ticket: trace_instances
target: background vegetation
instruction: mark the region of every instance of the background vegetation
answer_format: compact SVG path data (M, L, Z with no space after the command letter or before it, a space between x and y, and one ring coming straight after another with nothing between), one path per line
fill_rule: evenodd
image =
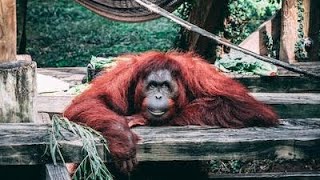
M241 43L246 37L247 37L261 24L269 18L276 13L277 10L281 8L281 3L277 1L263 0L238 0L234 1L231 1L229 5L230 16L227 19L227 23L225 29L227 33L227 38L232 40L230 41L237 44Z
M124 23L107 20L95 14L71 0L29 0L28 4L27 25L27 51L38 64L39 67L85 66L87 65L90 60L91 56L114 56L129 52L140 52L153 49L164 50L175 49L180 31L180 27L172 22L164 18L142 23ZM271 4L269 0L239 0L230 2L230 16L226 27L226 31L234 43L239 43L260 25L259 24L269 17L275 12L279 5L276 1Z
M53 67L66 66L85 66L89 61L92 55L116 55L129 52L140 52L152 49L167 50L174 47L174 43L179 31L179 27L173 23L163 18L156 20L143 23L123 23L107 20L95 14L71 0L29 0L27 22L27 53L32 55L33 59L37 62L39 67L49 66Z

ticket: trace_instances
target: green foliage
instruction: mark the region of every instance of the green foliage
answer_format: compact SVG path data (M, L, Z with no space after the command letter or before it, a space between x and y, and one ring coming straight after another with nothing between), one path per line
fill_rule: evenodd
M308 54L305 48L304 37L305 36L304 33L304 15L303 0L299 0L297 1L298 13L298 17L297 22L298 20L298 30L297 28L298 34L298 39L295 45L295 56L299 59L301 59L308 58Z
M188 20L188 18L194 4L195 4L194 0L187 0L174 12L175 14L176 15L184 20Z
M153 49L164 50L173 49L180 27L167 19L161 18L156 20L143 23L124 23L111 21L97 15L83 7L73 1L65 0L45 0L41 1L33 0L29 0L28 8L27 27L27 53L32 55L33 59L37 62L39 67L83 66L87 65L92 55L107 56L111 55L115 56L123 53L134 52L140 52Z
M230 1L229 8L230 14L227 19L226 26L225 32L226 30L226 37L231 39L232 42L238 44L242 41L248 36L263 22L275 13L280 7L280 3L274 1L270 2L267 0L239 0L235 1Z
M79 84L74 86L70 88L67 92L68 95L78 95L85 91L86 90L91 86L89 85L91 84L87 83L89 80L87 80L86 83L82 84Z
M233 53L225 54L220 58L215 61L215 66L219 69L224 72L229 72L227 73L234 72L240 74L248 74L250 75L255 74L263 76L273 76L277 74L277 67L274 65L260 60L253 57L240 52L231 52Z
M97 15L73 1L65 0L45 0L39 1L33 0L29 0L28 6L27 27L27 53L30 54L40 67L86 66L89 63L91 56L116 56L124 53L139 52L156 49L164 51L174 49L180 33L180 26L164 18L142 23L124 23L111 21ZM278 0L239 0L235 1L230 1L230 15L227 22L225 31L226 37L231 39L235 43L239 43L258 27L260 23L273 14L280 6ZM190 0L180 7L176 13L185 19L195 0Z
M239 173L241 172L241 168L243 164L243 162L238 160L223 161L221 160L211 160L209 164L210 168L210 171L214 173Z
M268 57L278 58L277 57L279 56L279 52L280 44L279 40L274 40L272 36L265 31L263 33L263 40L267 48L268 52Z
M72 179L76 180L80 179L95 180L112 180L113 178L111 174L108 170L102 159L99 156L98 152L96 148L96 144L97 140L104 145L105 150L108 151L107 143L103 136L98 132L88 127L78 125L78 124L71 122L64 118L61 118L57 116L53 116L52 121L52 131L50 137L50 153L54 164L58 164L57 163L59 159L64 165L65 163L61 149L60 151L59 142L60 140L64 140L64 137L61 131L63 129L67 130L76 135L80 137L83 147L83 158L81 162L77 168L72 178ZM58 156L58 160L57 159L56 155Z
M108 58L98 57L92 56L90 62L90 63L93 67L95 69L100 70L104 68L108 68L112 67L116 64L117 60L115 57L106 57Z

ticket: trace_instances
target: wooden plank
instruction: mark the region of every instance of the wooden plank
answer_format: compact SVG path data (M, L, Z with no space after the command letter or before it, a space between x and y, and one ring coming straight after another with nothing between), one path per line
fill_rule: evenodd
M50 76L55 77L68 83L72 86L76 85L81 84L83 79L86 75L87 70L86 69L85 67L67 67L63 68L38 68L37 72L40 74L46 75Z
M76 96L68 95L64 96L64 95L51 96L43 95L39 95L37 98L37 108L38 112L53 113L62 113L67 106L72 102L72 99Z
M48 113L37 113L37 117L36 118L35 123L50 123L51 121L50 117Z
M319 105L307 104L292 104L288 105L280 104L273 104L272 106L277 113L280 118L313 118L320 117L320 110L319 112L320 107Z
M47 164L45 165L46 173L46 180L71 180L71 179L68 172L67 171L66 167L62 165L55 165L51 164Z
M280 76L270 77L248 76L237 76L235 79L242 84L248 88L250 92L259 92L280 93L298 93L305 92L303 93L310 92L320 92L320 81L304 77L292 76ZM320 70L320 65L319 68Z
M320 117L320 111L317 109L320 109L320 94L316 93L250 93L257 99L273 106L280 116L282 118L292 118L297 117L301 118L312 117ZM55 113L62 113L66 107L70 104L74 96L68 95L70 96L37 96L37 108L38 112L43 112L52 114Z
M16 27L16 1L14 0L1 0L0 3L0 63L5 62L15 61L16 59L16 38L17 34Z
M297 119L283 120L279 127L271 128L259 128L255 127L240 129L226 129L211 127L185 126L186 127L141 127L132 129L142 138L138 145L138 152L137 156L139 161L172 161L176 160L187 161L198 160L227 159L241 159L245 160L254 159L274 159L278 158L293 159L291 158L299 159L320 158L320 119ZM51 163L51 159L48 155L44 155L49 142L50 125L30 123L16 123L12 124L0 124L0 165L18 165L46 164ZM62 131L66 140L60 143L66 162L79 162L82 156L82 148L78 138L67 131ZM106 160L107 154L102 150L102 146L98 144L98 150L102 157Z
M320 74L320 63L318 62L313 62L307 63L311 65L308 65L304 63L298 62L300 63L293 63L291 64L297 67L306 71L308 71L316 74ZM283 69L285 68L278 67L278 74L282 74L279 76L284 76L293 77L291 76L300 77L307 77L300 74ZM316 81L316 79L312 78L308 78L310 79L305 82L309 82Z
M208 179L286 179L295 178L301 180L308 180L319 179L320 175L320 172L318 171L314 171L316 172L282 172L262 173L248 173L228 174L217 174L209 173Z
M320 82L309 78L299 76L299 74L289 72L283 68L279 68L279 76L267 77L241 75L227 74L227 76L235 79L246 86L251 92L320 92ZM81 83L83 79L86 74L86 67L74 67L70 68L64 67L66 68L38 68L37 72L44 75L52 76L69 83L72 86L76 85ZM300 62L295 64L297 66L302 69L316 73L320 73L320 62Z
M251 93L252 97L253 96L260 101L264 102L271 105L274 104L282 104L286 105L291 104L311 104L315 105L320 104L320 93Z

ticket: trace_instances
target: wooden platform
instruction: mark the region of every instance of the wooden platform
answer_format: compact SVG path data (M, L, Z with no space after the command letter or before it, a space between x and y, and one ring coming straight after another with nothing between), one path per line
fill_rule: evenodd
M225 159L274 159L278 158L291 159L298 159L319 158L320 146L320 118L309 118L307 119L284 119L279 127L269 128L261 128L257 127L238 129L227 129L211 127L186 126L184 127L138 127L132 129L143 139L139 142L138 161L185 161L202 160ZM46 148L49 144L49 137L52 125L46 124L24 123L16 124L0 124L0 147L1 151L0 162L1 165L30 165L51 163L51 159L46 152ZM82 146L78 137L67 131L62 130L65 140L60 142L64 157L67 162L79 162L82 155ZM101 157L109 157L104 151L100 149ZM101 149L103 146L97 146Z
M235 79L246 86L251 92L293 92L320 92L320 80L316 80L306 77L302 77L295 73L290 72L282 68L279 68L279 76L268 76L264 77L256 76L238 75L234 75L226 74ZM72 67L70 68L38 68L37 72L44 75L52 76L69 83L72 86L80 84L86 74L86 68L82 67ZM309 71L317 73L320 73L320 62L303 62L301 63L295 64L296 66Z
M278 113L281 118L291 118L320 117L320 97L319 93L251 93L252 96L261 101L274 107L274 108ZM74 96L70 95L41 95L37 97L37 106L38 112L45 113L54 114L56 113L61 114L64 110L71 102Z
M142 138L138 145L138 160L143 163L179 162L186 162L218 160L251 160L264 159L277 160L281 159L301 161L316 159L320 159L320 103L320 81L303 77L283 71L281 76L271 77L245 76L237 75L232 77L247 87L255 98L274 107L282 119L280 127L268 128L262 128L256 127L240 129L225 129L213 127L199 127L195 126L175 127L140 127L132 129ZM38 112L37 123L21 124L0 124L0 165L20 165L30 165L46 169L46 178L53 179L58 177L68 179L68 175L63 166L53 166L50 156L46 152L49 142L49 137L51 129L50 118L51 114L61 114L66 106L71 102L74 97L63 92L40 94L37 98L37 108ZM311 171L292 172L288 168L288 172L279 172L244 174L226 174L208 173L205 179L249 179L264 178L279 179L283 178L314 179L320 178L320 169L315 169ZM68 83L72 86L80 84L86 73L85 68L50 68L48 69L38 69L38 73L55 77ZM64 129L63 133L65 138L60 144L66 161L74 163L82 161L82 147L80 139ZM108 154L102 150L102 146L98 145L99 152L106 162L110 161Z
M138 145L138 160L141 162L157 162L180 161L184 162L195 161L225 160L282 159L293 159L298 160L315 159L319 159L320 143L320 118L311 118L307 119L284 119L279 127L271 128L258 128L258 127L239 129L224 129L212 127L199 127L195 126L177 127L141 127L132 129L142 138ZM50 165L52 162L48 149L51 129L51 124L27 123L21 124L0 124L0 148L1 152L0 161L0 165L42 165L46 164L47 177L61 177L68 178L63 166L56 166ZM208 174L208 179L213 178L227 179L250 178L277 178L304 177L317 179L320 175L319 171L303 172L292 172L288 169L289 172L268 173L254 174ZM68 131L62 130L65 140L59 143L66 162L80 162L82 157L82 145L80 139L72 134ZM104 151L102 145L96 146L101 156L106 162L110 162L109 154Z

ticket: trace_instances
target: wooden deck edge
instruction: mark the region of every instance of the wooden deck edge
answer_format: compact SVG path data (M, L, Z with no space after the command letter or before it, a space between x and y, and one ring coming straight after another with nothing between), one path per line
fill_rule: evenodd
M49 180L71 180L70 176L65 166L61 165L47 164L45 166L46 178L44 179Z
M247 87L250 91L255 92L310 92L320 92L320 85L319 80L311 79L307 77L301 76L299 74L287 72L287 71L279 68L279 76L262 76L254 75L232 74L228 73L226 75L238 81ZM38 68L38 73L41 74L50 76L55 77L68 83L72 86L76 85L81 84L83 79L86 74L86 67L74 67L70 68L64 67L66 68ZM315 72L319 72L320 67L320 63L316 62L310 62L306 63L302 62L295 65L309 71Z
M282 126L271 128L260 128L256 127L239 129L227 129L211 127L186 126L182 127L144 127L134 128L133 130L142 139L138 144L138 152L137 156L139 161L184 161L220 159L225 160L240 159L244 160L261 159L301 159L320 158L319 152L320 150L320 118L315 119L294 119L282 120ZM0 165L22 165L45 164L52 163L51 157L48 150L51 126L47 124L23 123L5 124L0 124ZM66 162L80 162L82 158L83 152L81 142L79 138L68 131L64 130L62 132L65 139L60 141L61 150ZM97 148L102 158L106 161L110 161L108 152L104 150L102 145L98 143Z
M317 93L252 93L250 94L258 100L270 105L272 105L277 112L281 118L304 118L309 117L313 118L316 117L320 117L320 111L318 110L320 107L320 95ZM65 95L58 96L41 95L36 98L37 111L40 112L48 113L52 114L56 113L61 114L64 110L72 101L75 96L69 95L65 96Z

